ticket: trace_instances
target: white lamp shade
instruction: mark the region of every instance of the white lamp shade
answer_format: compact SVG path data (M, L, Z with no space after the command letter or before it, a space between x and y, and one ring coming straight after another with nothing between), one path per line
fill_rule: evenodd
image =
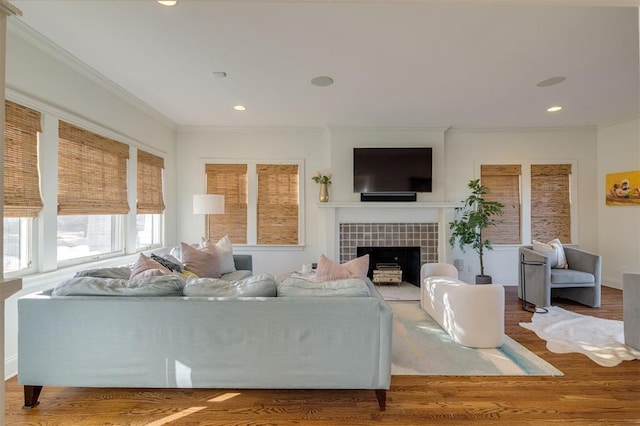
M224 214L224 196L215 194L195 194L193 197L193 214Z

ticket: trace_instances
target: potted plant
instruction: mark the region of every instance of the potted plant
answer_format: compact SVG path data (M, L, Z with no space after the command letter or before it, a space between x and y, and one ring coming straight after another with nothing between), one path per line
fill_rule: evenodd
M479 179L469 181L468 186L472 192L464 202L464 206L455 208L457 219L449 223L452 234L449 241L450 245L454 247L457 241L460 248L464 253L466 246L471 246L474 251L478 254L480 263L480 274L476 276L476 284L491 284L491 276L485 275L484 270L483 258L484 250L491 250L492 246L491 241L482 237L482 231L490 226L495 226L497 222L494 217L503 215L504 211L504 205L496 201L487 201L483 197L491 192L488 187L481 185Z

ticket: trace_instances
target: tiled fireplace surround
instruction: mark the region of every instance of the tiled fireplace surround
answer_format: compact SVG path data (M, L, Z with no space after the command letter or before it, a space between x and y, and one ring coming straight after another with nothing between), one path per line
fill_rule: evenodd
M449 262L452 254L446 236L449 221L452 220L454 209L459 203L443 202L409 202L405 203L347 202L318 203L324 212L324 218L327 231L326 252L342 263L357 258L357 247L420 247L420 263L433 262Z
M344 263L357 257L357 247L420 247L420 258L421 264L426 263L438 262L438 223L383 223L339 223L339 240L340 262Z

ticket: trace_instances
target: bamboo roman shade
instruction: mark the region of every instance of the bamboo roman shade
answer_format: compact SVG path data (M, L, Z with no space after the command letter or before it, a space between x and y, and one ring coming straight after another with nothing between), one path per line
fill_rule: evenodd
M40 184L38 164L38 134L41 130L41 116L39 112L10 101L5 101L5 116L4 135L5 141L3 150L4 200L3 213L5 217L35 217L42 210L43 204L40 192Z
M205 164L206 180L206 194L219 194L225 196L225 214L207 215L206 219L209 223L209 233L207 237L215 242L227 234L233 243L242 244L247 244L247 164Z
M257 200L257 244L282 245L298 244L298 165L290 165L257 164L256 169L258 181Z
M163 179L164 159L160 157L138 149L137 154L137 214L159 214L163 212L165 208L163 197Z
M547 241L558 238L564 243L571 243L570 202L570 177L573 167L569 164L549 164L547 165L531 165L531 234L532 240Z
M497 201L504 204L504 212L503 216L495 218L499 224L482 230L483 239L488 239L495 244L521 244L521 220L520 185L521 165L481 165L481 180L482 184L490 189L491 193L483 197L489 201Z
M60 120L59 125L58 165L58 215L64 215L125 214L129 212L129 206L127 200L127 160L129 156L129 145L101 136Z

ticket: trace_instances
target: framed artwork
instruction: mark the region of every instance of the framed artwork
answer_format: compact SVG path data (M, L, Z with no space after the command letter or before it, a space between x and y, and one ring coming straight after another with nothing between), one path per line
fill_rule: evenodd
M606 174L606 205L612 205L622 206L631 205L640 205L640 170Z

